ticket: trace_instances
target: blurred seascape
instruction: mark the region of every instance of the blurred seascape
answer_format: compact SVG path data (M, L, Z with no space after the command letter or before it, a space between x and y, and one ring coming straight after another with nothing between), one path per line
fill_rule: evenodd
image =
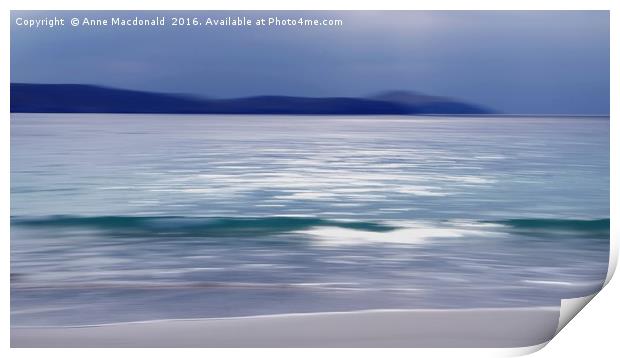
M609 117L352 117L72 114L11 114L11 317L13 326L81 325L162 319L247 316L272 314L406 308L468 308L558 306L560 299L588 295L600 289L607 273L609 250Z

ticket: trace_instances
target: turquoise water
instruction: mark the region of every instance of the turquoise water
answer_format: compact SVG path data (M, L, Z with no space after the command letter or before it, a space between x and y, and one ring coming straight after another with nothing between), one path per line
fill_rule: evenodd
M66 325L174 318L218 317L385 308L446 308L556 306L561 298L582 296L599 290L607 272L609 249L609 118L288 117L284 116L68 115L14 114L11 120L11 310L13 325Z

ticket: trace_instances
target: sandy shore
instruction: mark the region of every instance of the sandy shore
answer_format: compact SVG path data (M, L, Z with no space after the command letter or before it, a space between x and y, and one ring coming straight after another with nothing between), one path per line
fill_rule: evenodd
M556 331L559 315L559 308L442 310L379 310L338 313L297 314L218 319L172 320L124 323L94 326L29 328L12 327L11 332L11 347L18 347L519 347L536 345L550 340Z

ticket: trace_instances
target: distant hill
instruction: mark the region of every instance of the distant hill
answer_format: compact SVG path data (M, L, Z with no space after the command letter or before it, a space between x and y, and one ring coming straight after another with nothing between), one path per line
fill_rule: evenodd
M279 114L302 115L377 115L470 114L491 114L490 110L474 105L446 98L401 91L388 92L367 98L331 97L318 98L282 96L260 96L230 99L213 99L171 94L126 90L88 85L64 84L33 84L11 83L11 113L168 113L191 114Z
M490 114L492 111L483 107L455 100L450 98L426 95L408 91L392 91L382 93L372 97L372 99L398 104L407 107L412 113L433 114Z

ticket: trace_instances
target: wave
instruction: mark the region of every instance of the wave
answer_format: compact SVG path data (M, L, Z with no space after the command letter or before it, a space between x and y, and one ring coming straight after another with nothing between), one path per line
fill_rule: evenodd
M33 228L66 228L91 229L121 236L129 235L142 236L198 236L202 237L251 236L268 235L306 230L319 227L329 227L374 232L387 232L397 229L393 226L379 223L360 221L348 221L328 220L310 217L291 217L281 216L257 218L207 217L159 216L101 216L89 217L67 216L50 216L41 218L11 218L11 225Z
M579 220L571 219L510 219L508 220L493 221L492 223L496 223L510 226L515 228L532 229L562 229L582 231L603 230L609 231L610 227L610 219Z
M496 231L499 225L500 230L531 237L560 236L586 236L592 238L609 239L610 219L587 220L535 218L488 221L476 221L475 230L469 226L462 226L452 221L441 221L431 225L427 222L422 226L405 221L400 225L396 222L386 223L367 221L347 221L322 219L314 217L275 216L271 217L196 217L174 216L95 216L91 217L69 216L47 216L37 218L11 217L11 225L29 228L60 229L65 230L78 229L95 230L102 234L119 237L247 237L266 236L296 232L314 233L319 232L331 237L360 232L381 236L380 242L397 235L416 233L422 229L429 236L452 237L455 232L460 233L481 234L481 230ZM432 235L427 232L432 229L440 232ZM359 235L355 234L353 240L358 241ZM485 229L485 224L494 224Z
M513 219L509 220L492 221L492 223L501 225L503 227L502 231L528 239L541 240L556 240L560 239L565 240L584 240L594 240L604 245L608 245L609 240L610 224L609 219L581 220L567 219L569 220L557 219Z

